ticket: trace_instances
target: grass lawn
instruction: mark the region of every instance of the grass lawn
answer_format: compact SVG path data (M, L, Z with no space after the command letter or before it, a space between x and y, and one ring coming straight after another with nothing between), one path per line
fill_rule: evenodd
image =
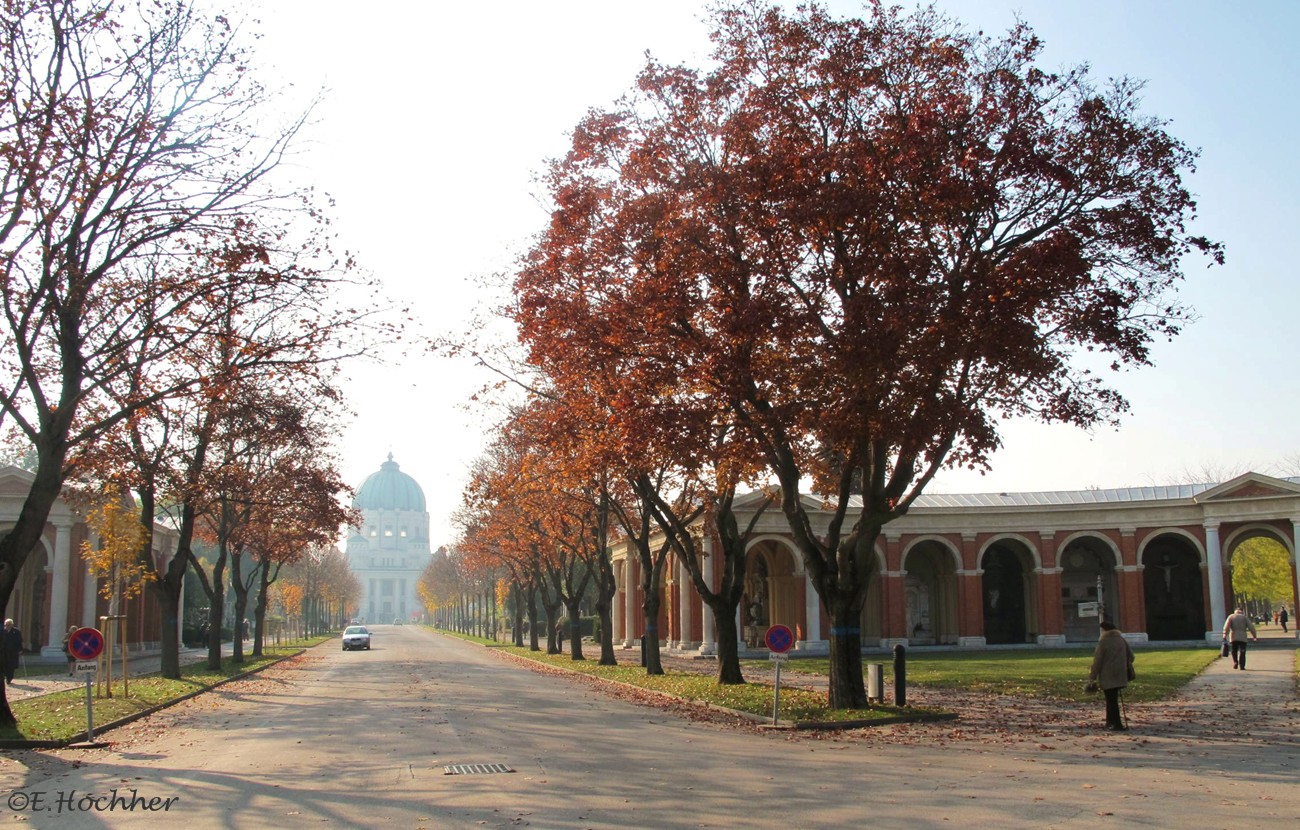
M639 666L598 666L598 646L594 658L589 649L583 648L589 659L574 662L568 654L552 655L476 637L469 637L440 629L441 633L484 644L526 659L652 691L670 694L690 701L727 708L770 719L774 694L773 684L760 682L724 686L717 684L713 674L668 670L662 675L649 675ZM780 694L778 718L779 722L866 721L929 714L940 714L940 711L913 707L902 708L886 705L857 710L830 710L824 693L783 686ZM717 665L705 662L701 668Z
M267 647L265 656L256 659L249 657L237 665L225 659L221 671L214 672L206 669L206 661L182 666L182 678L178 680L166 679L156 674L130 677L129 685L130 697L123 697L121 679L113 683L113 697L95 697L92 685L92 712L97 731L101 726L213 687L231 678L259 668L329 638L314 638L298 644ZM73 689L12 702L10 706L18 723L16 727L0 727L0 740L66 741L86 731L85 688L80 686Z
M1086 701L1095 698L1095 694L1083 691L1092 659L1091 649L1017 650L1002 651L909 653L906 666L908 683L934 688L955 689L1074 701ZM1218 656L1218 650L1203 648L1177 648L1173 649L1137 649L1135 664L1137 678L1124 692L1128 701L1156 701L1168 697L1198 674ZM826 675L830 672L828 659L794 659L787 664L787 671ZM892 688L893 658L882 655L882 660L864 656L864 662L884 662L887 688ZM748 665L757 665L766 661L744 661Z
M1093 656L1090 648L1042 650L1016 649L961 652L909 652L907 666L908 685L1081 702L1095 700L1096 694L1083 691ZM585 661L574 661L567 655L549 655L474 637L462 637L548 664L686 698L770 717L773 693L772 683L756 682L737 687L716 685L712 674L668 670L664 676L648 676L641 667L600 667L589 650ZM1219 655L1217 650L1206 648L1136 649L1136 679L1125 691L1129 701L1154 701L1167 698L1198 674ZM822 721L882 718L917 709L885 706L866 710L835 711L827 708L824 693L782 687L780 719L784 721ZM827 676L830 662L824 658L800 658L787 661L782 674L802 673ZM884 662L886 690L892 694L893 655L866 656L863 662ZM770 660L745 660L743 666L771 672ZM701 663L702 673L714 664Z

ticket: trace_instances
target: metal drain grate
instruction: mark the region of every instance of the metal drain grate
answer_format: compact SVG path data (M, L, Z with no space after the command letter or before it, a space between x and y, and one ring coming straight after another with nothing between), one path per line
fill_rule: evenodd
M495 763L488 764L460 764L444 766L444 775L452 775L489 774L515 772L512 768L505 764Z

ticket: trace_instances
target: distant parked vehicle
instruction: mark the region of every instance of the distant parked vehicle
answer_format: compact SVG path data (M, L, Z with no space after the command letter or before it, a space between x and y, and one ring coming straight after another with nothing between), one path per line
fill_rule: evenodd
M355 625L345 629L342 636L342 650L364 649L371 650L371 634L365 626Z
M393 621L393 625L399 625L397 626L403 625L403 620L400 618L395 618Z

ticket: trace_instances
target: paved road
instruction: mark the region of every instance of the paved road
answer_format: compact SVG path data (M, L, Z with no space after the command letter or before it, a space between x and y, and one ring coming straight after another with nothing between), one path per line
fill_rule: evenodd
M836 736L795 735L688 718L672 707L641 705L567 676L530 670L491 651L410 627L378 627L374 651L343 653L330 643L296 661L110 733L114 745L103 750L12 753L2 761L0 779L13 819L38 828L162 827L209 828L572 828L895 827L1128 828L1132 827L1275 828L1300 821L1300 771L1293 649L1258 649L1247 672L1233 672L1220 661L1178 702L1129 712L1135 730L1117 735L1094 728L1101 712L1000 719L997 705L954 724L886 728ZM177 800L166 813L120 802L113 811L53 812L88 792L103 795L116 788L121 795ZM515 772L445 775L444 765L505 764ZM1265 692L1243 710L1231 701L1261 689ZM40 792L42 811L21 803Z

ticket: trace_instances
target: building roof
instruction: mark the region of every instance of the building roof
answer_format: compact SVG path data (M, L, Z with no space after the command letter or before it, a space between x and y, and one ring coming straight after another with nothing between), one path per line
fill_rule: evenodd
M929 508L1041 506L1103 504L1158 500L1190 499L1217 485L1211 483L1197 484L1054 491L966 494L923 494L916 499L915 506Z
M370 475L357 490L353 503L354 507L365 510L398 510L419 512L423 513L426 509L426 501L422 488L411 476L400 471L399 465L393 460L393 456L390 452L387 459L381 466L380 470Z
M1215 490L1230 490L1231 486L1258 482L1300 484L1300 477L1274 479L1254 473L1248 473L1225 482L1053 491L965 494L923 494L917 498L914 507L936 509L994 507L1029 507L1118 504L1138 502L1191 500Z

